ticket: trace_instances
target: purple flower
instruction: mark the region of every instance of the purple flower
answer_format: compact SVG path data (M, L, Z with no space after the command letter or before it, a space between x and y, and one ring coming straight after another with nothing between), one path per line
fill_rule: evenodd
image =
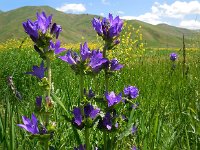
M81 109L77 107L76 106L73 110L74 117L73 120L74 123L79 126L82 124L82 118Z
M81 144L80 146L76 148L75 146L74 149L75 150L86 150L86 146Z
M44 35L50 26L52 21L52 15L51 15L47 17L45 13L45 12L40 13L42 14L37 13L37 19L38 27L42 32Z
M84 93L87 98L90 99L94 97L95 95L95 94L92 89L89 89L89 92L87 94L86 89L84 89Z
M119 17L118 15L114 20L112 14L109 14L110 29L109 30L109 36L112 37L118 36L122 30L123 24L123 22Z
M84 109L85 116L88 118L89 117L92 119L94 119L100 111L100 109L99 108L95 109L94 108L92 105L89 104L85 106Z
M122 67L123 69L123 65L119 64L118 60L116 59L112 59L110 62L110 70L113 71L117 71L121 69Z
M118 15L117 17L113 19L113 18L112 14L109 14L108 20L107 18L103 18L102 21L99 19L95 18L92 20L92 24L94 29L98 34L98 35L102 36L106 39L110 39L111 37L111 39L117 36L119 36L119 35L122 30L123 24L123 22L119 17Z
M41 109L42 105L42 96L38 96L37 98L36 96L36 106L37 108Z
M92 24L95 31L96 29L96 32L100 35L104 34L103 33L102 24L100 20L100 19L95 18L92 20Z
M68 50L65 56L60 56L59 58L64 61L72 65L76 65L80 60L79 56L75 53L71 54L73 53L69 50Z
M87 43L85 41L84 45L80 44L80 52L82 60L83 61L84 61L88 58L90 57L91 53L89 48L88 47Z
M110 113L108 112L107 112L104 117L102 121L102 122L103 128L104 126L107 130L111 130L112 128L112 118Z
M99 50L95 51L97 50L93 50L92 53L92 55L90 59L89 65L92 69L94 72L98 72L103 68L104 64L105 64L109 61L107 60L109 59L103 58L103 55Z
M137 130L136 126L133 125L132 130L131 129L132 134L135 134Z
M133 145L132 150L138 150L136 146L134 146Z
M137 87L133 86L127 86L129 87L125 87L124 90L124 94L130 98L131 99L136 99L134 98L138 97L139 93L139 89L138 91Z
M170 60L175 61L177 59L178 55L175 53L171 53L170 56Z
M134 105L133 103L131 107L134 109L137 109L139 105L139 103L137 101Z
M105 96L108 102L108 107L112 106L120 102L122 98L122 93L120 93L117 95L115 95L115 93L113 91L109 93L107 92L106 91Z
M33 72L28 72L25 74L30 74L39 78L40 79L42 79L44 76L45 72L47 68L44 68L44 62L42 61L40 65L40 67L36 66L33 66L32 71Z
M30 37L35 43L39 37L38 31L38 27L36 22L32 22L29 18L27 21L28 22L23 22L23 26L25 30L25 31Z
M16 124L20 127L23 128L29 132L33 134L39 134L38 123L38 121L35 115L33 113L32 115L32 119L31 120L25 116L22 116L22 120L24 124Z
M59 35L62 30L61 26L56 24L55 22L52 26L50 33L55 35L56 36L56 40L57 39Z
M55 54L58 54L66 50L65 48L60 48L60 42L58 39L55 44L54 44L52 40L50 42L50 47L49 45L50 50L53 50Z

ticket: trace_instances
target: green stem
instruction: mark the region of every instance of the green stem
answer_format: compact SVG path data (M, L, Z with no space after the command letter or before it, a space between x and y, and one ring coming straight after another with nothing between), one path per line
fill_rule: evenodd
M80 93L80 98L78 102L78 108L80 105L81 100L83 100L84 90L84 76L82 72L80 75L79 83Z
M50 102L51 100L51 95L50 97L51 93L51 62L49 58L46 59L47 65L47 77L49 85L47 92L47 96ZM48 107L47 107L45 115L46 121L45 120L45 125L48 126L49 122L49 120Z
M47 71L48 75L47 75L49 86L47 93L47 95L50 99L51 87L51 63L49 58L47 58L46 62L47 60Z
M44 148L45 150L49 150L48 140L46 140L44 144Z
M86 125L85 127L85 132L84 130L85 138L85 142L86 150L90 150L89 139L89 129ZM86 121L87 123L87 120Z
M105 131L104 130L103 135L104 146L104 150L107 150L107 132Z
M105 74L104 81L105 86L104 84L105 88L105 91L108 91L109 82L108 73L106 69L104 69ZM107 150L107 132L105 131L103 131L103 136L104 146L104 150ZM105 58L108 56L106 55L107 49L107 43L105 43L105 45L103 49L103 57Z
M108 77L108 72L105 68L104 73L105 71L105 91L108 91L109 80ZM107 56L106 51L107 53L107 43L105 43L105 45L103 49L103 57L106 58Z

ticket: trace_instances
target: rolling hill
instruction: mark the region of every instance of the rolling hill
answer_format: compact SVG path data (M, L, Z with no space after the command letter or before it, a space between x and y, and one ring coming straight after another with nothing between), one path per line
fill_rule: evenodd
M53 14L53 21L61 25L62 25L63 32L61 34L60 38L64 43L71 42L78 42L82 41L82 37L84 37L86 41L95 41L96 37L96 32L92 29L91 20L96 15L84 14L68 14L58 11L55 9L48 6L26 6L6 12L0 12L0 37L1 41L0 42L4 42L8 39L13 38L19 38L27 36L22 26L22 22L26 21L29 17L32 21L36 19L36 12L40 12L45 11L48 15ZM180 47L182 44L182 38L183 32L186 36L186 42L191 43L192 36L197 32L191 30L170 26L166 24L153 25L143 22L136 20L132 20L127 22L135 27L142 26L142 31L144 39L147 43L149 47Z

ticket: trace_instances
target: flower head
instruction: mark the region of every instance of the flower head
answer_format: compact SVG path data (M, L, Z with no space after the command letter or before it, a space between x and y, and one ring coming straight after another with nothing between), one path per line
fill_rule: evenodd
M119 64L118 60L116 59L112 59L110 62L110 70L113 71L117 71L121 69L122 67L123 69L123 65Z
M108 61L108 59L104 58L103 59L103 55L99 50L95 51L97 50L93 50L92 53L90 60L89 65L92 69L94 72L99 72Z
M120 102L122 98L122 93L120 93L117 95L115 95L115 93L113 91L109 93L107 92L106 91L105 96L108 102L108 107L112 106Z
M91 53L89 48L88 47L87 43L85 41L84 45L80 44L80 52L82 60L83 61L84 61L88 58L89 58Z
M18 124L19 127L23 128L29 132L33 134L39 134L38 123L38 121L35 115L33 113L32 115L32 119L31 120L25 116L22 116L22 120L24 124Z
M137 130L137 127L133 125L132 130L131 129L132 134L135 134Z
M123 22L119 17L118 15L117 17L113 19L112 13L111 15L110 13L107 20L107 18L103 18L102 20L95 18L92 20L92 24L94 29L99 34L97 35L103 36L104 39L111 39L115 37L119 36L119 35L121 31L123 26Z
M28 18L27 22L23 22L23 26L25 30L25 31L30 37L35 43L39 37L38 30L37 22L33 22L29 19Z
M37 98L36 96L36 106L37 108L41 109L42 105L42 96L38 96Z
M60 42L58 39L55 44L54 44L52 40L50 42L50 48L49 46L50 50L53 50L55 54L59 54L67 49L63 48L60 48Z
M177 59L178 55L175 53L171 53L170 56L170 60L175 61Z
M38 27L42 32L44 35L49 28L51 24L52 20L52 15L51 15L47 17L45 13L45 12L40 13L42 14L37 13L37 21Z
M107 112L103 118L103 119L99 121L99 125L98 123L99 128L105 128L107 130L111 130L112 128L112 117L110 113L111 112Z
M68 50L65 56L60 56L59 58L64 61L72 65L76 65L79 61L80 63L80 58L76 53L72 53L70 50Z
M40 67L36 66L33 66L32 71L33 72L28 72L25 74L30 74L39 78L40 79L42 79L44 76L45 72L47 68L44 68L44 62L42 61L40 65Z
M57 39L59 35L62 30L62 27L61 26L56 24L55 22L52 26L50 33L56 36L56 40Z
M75 150L86 150L86 146L81 144L80 146L76 148L75 146L74 149Z
M73 121L76 125L81 126L82 122L82 118L81 109L77 107L76 106L73 110L73 112L74 116Z
M90 88L87 94L86 89L84 89L84 95L89 99L93 98L95 95L95 94L91 88Z
M89 104L85 106L84 109L85 116L88 118L89 116L92 120L93 119L97 116L100 111L100 109L99 108L95 109L94 108L92 105Z
M129 87L125 87L124 90L124 94L130 98L131 99L136 99L134 98L138 97L139 93L139 91L137 87L133 86L127 86Z

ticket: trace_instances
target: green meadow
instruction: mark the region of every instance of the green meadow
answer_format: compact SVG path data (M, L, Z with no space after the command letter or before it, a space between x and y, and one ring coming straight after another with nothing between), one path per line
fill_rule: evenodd
M190 50L186 51L186 64L183 64L183 60L182 51L175 51L178 55L178 59L175 62L175 69L172 69L172 63L169 58L169 54L174 51L166 50L155 50L148 49L141 55L132 55L126 56L126 61L122 53L119 58L125 66L122 70L110 78L110 89L118 93L122 91L125 85L133 85L138 87L140 96L133 101L140 103L139 106L134 112L133 122L137 125L138 131L133 135L129 135L119 142L116 149L123 150L130 149L132 143L142 150L198 150L200 147L200 101L200 55L199 51ZM34 111L35 97L41 94L41 90L38 85L38 80L30 75L25 74L25 72L31 71L33 65L37 65L41 63L37 53L33 49L27 48L20 49L15 48L11 49L5 49L0 52L0 63L1 67L0 72L0 147L2 150L11 149L17 149L21 150L28 149L42 149L36 140L32 141L30 136L15 124L21 123L21 115L29 116ZM71 114L72 109L76 104L79 94L78 88L79 86L78 78L71 69L68 64L57 59L52 62L52 73L53 89L56 96L62 103L62 105L57 101L53 102L54 107L51 120L55 120L56 124L56 130L54 138L51 142L52 146L59 150L72 149L77 145L75 137L71 123L66 121L63 115L67 115ZM85 85L87 88L91 87L95 90L97 94L103 92L104 77L102 73L95 78L87 77ZM8 85L7 76L12 76L16 88L22 95L22 100L17 99ZM98 145L98 139L102 138L101 132L93 130L91 132L91 143ZM83 141L84 139L83 135L78 131Z

